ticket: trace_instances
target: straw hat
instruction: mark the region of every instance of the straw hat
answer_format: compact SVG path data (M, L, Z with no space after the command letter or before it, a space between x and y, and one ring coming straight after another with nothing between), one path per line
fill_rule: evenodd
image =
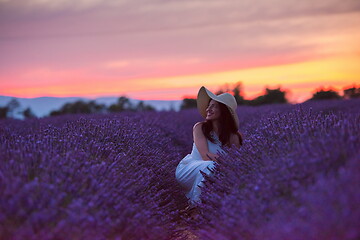
M239 120L236 112L237 104L237 103L234 96L228 93L224 93L219 95L216 95L211 92L203 86L199 90L197 98L197 107L202 117L206 118L207 115L206 110L208 106L210 99L212 99L218 102L225 104L228 108L235 122L236 127L238 130L239 124Z

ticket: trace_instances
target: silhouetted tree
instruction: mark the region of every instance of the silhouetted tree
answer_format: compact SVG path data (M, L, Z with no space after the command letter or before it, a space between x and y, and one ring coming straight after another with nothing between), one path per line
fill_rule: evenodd
M239 82L235 84L233 88L233 94L238 105L242 105L245 104L245 101L242 95L242 84L243 83Z
M265 88L265 94L256 98L252 100L248 101L249 105L254 105L254 106L266 104L282 103L286 103L288 102L286 98L286 92L281 90L280 88L274 89Z
M33 118L37 117L35 115L29 107L27 108L23 111L23 114L24 118L28 119L29 118Z
M88 104L88 108L90 109L90 113L104 113L108 110L106 110L106 106L103 104L98 104L94 101L90 101Z
M140 101L137 105L134 110L137 111L153 111L155 110L152 106L148 105L145 104L144 101Z
M119 112L127 110L133 110L133 107L130 101L127 97L123 96L121 96L120 98L119 96L117 103L110 105L111 106L107 109L111 112Z
M344 89L344 98L359 98L360 96L360 88L356 88L354 85L354 87L346 89Z
M14 118L18 112L20 107L20 105L19 101L15 98L14 98L12 99L11 99L9 103L6 105L7 109L7 117L11 117Z
M180 107L181 110L186 109L195 108L197 107L197 103L196 99L190 98L184 98Z
M67 103L61 107L61 109L51 112L49 116L53 116L67 114L73 114L80 113L84 114L95 113L118 112L125 111L125 110L130 111L149 111L156 110L152 106L148 105L141 101L135 106L133 106L128 98L124 96L118 98L117 103L110 105L108 109L104 104L98 104L94 101L85 102L80 100L72 103Z
M0 119L5 118L7 118L8 111L8 107L4 106L6 107L0 107Z
M271 89L266 88L266 92L265 96L266 102L273 103L286 103L288 102L286 98L286 91L282 91L280 88L274 89L271 90Z
M316 100L333 99L341 99L341 97L337 92L333 90L328 90L326 91L322 89L313 94L312 98L309 100Z
M215 93L216 95L220 95L220 94L228 92L232 92L232 90L228 83L226 83L222 85Z
M236 82L236 83L231 85L227 84L222 85L215 93L216 95L220 95L220 94L228 92L228 93L232 93L235 98L238 105L242 105L247 103L246 102L243 97L242 90L242 83L240 82Z
M85 102L81 100L71 103L67 103L61 107L61 109L56 111L52 111L49 116L53 116L67 114L77 114L81 113L83 114L96 113L100 113L105 111L106 110L105 105L101 104L96 104L96 102L95 101Z

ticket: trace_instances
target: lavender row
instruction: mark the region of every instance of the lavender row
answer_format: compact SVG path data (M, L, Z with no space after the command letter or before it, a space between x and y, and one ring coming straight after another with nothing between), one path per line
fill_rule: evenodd
M168 239L172 233L179 206L186 203L186 199L177 187L173 174L177 162L185 151L188 140L181 135L174 139L175 131L185 132L180 129L182 125L173 113L162 113L130 114L125 113L117 115L68 116L26 121L8 120L1 122L0 139L1 144L0 155L1 162L0 169L0 239Z
M360 116L359 111L360 103L357 99L350 101L337 101L315 102L289 107L283 106L283 111L277 113L272 111L262 117L252 119L244 130L245 140L244 145L240 150L228 149L228 153L222 157L213 177L209 178L202 195L201 216L196 222L191 222L193 228L197 228L201 239L358 239L360 235L360 212L358 206L360 199L359 183L360 169ZM243 111L239 115L247 113Z
M192 125L202 119L194 109L178 112L160 112L128 113L101 115L72 115L22 121L16 120L5 120L0 122L0 239L170 239L179 229L179 212L186 204L186 200L174 178L175 167L182 158L192 150ZM358 190L352 188L358 181L359 165L356 159L359 155L359 114L359 101L337 101L312 102L297 106L287 104L238 108L242 131L245 139L244 146L239 150L229 149L222 159L214 176L208 180L203 192L201 209L203 213L196 222L189 221L189 228L197 230L201 239L262 239L268 237L274 239L287 239L291 236L310 238L327 230L330 236L338 232L346 240L359 233L356 229L359 215L353 205L359 198ZM332 205L338 206L337 211L328 212ZM338 218L342 220L337 229L329 226L335 226ZM320 211L313 215L313 209Z

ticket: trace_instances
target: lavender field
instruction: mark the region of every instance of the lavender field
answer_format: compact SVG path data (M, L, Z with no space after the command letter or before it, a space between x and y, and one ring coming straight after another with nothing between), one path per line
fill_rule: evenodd
M303 103L299 105L270 105L258 107L239 107L240 129L244 136L244 144L241 149L226 149L226 154L222 154L213 176L207 179L202 195L201 213L196 220L179 213L186 205L186 200L175 180L175 169L179 161L192 150L192 126L201 119L196 109L177 112L147 112L100 115L73 115L27 120L1 120L0 126L0 240L28 239L186 239L190 232L193 239L277 239L360 239L360 100L336 100Z

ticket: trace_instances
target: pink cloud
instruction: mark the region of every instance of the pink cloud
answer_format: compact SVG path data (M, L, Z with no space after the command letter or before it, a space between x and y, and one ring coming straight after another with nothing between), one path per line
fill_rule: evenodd
M128 87L127 91L133 91L128 83L140 79L207 73L274 65L311 60L344 53L340 46L348 45L354 35L360 33L354 23L359 21L360 2L355 0L322 0L316 1L304 0L234 1L230 0L222 1L134 1L130 0L116 1L77 1L63 0L58 1L16 0L0 2L0 88L7 86L41 86L59 84L63 86L76 82L75 87L89 81L122 82L121 86ZM76 89L70 86L61 91L69 90L69 94L76 94ZM341 37L328 41L334 35Z

